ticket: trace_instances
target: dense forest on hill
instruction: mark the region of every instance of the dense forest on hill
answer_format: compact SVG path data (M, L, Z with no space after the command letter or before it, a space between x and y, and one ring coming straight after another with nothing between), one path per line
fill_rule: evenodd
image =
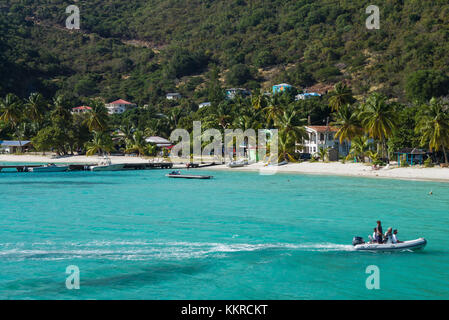
M280 160L298 161L297 142L306 138L305 125L334 125L340 144L351 142L348 159L383 164L402 148L424 148L432 152L426 165L441 161L449 162L449 13L449 1L385 0L380 3L380 30L366 29L366 9L373 1L287 0L196 0L186 1L164 0L95 0L74 2L58 0L3 0L0 4L0 139L31 140L35 150L61 153L83 153L120 152L154 155L158 149L146 140L151 134L168 138L175 128L192 129L193 121L201 121L204 129L217 128L222 131L229 128L274 128L279 130ZM80 7L81 30L65 29L66 7L75 3ZM109 115L104 103L120 98L131 101L139 105L120 114ZM252 96L225 97L224 87L251 88ZM288 82L296 89L267 95L273 84ZM320 91L321 97L296 99L296 92ZM72 108L81 105L91 106L87 113L71 114ZM180 92L183 99L168 102L166 92ZM327 149L314 150L313 158L325 160ZM198 103L207 101L212 103L200 109Z
M70 96L73 100L99 96L107 100L121 97L142 104L154 103L161 100L166 91L179 91L197 103L208 100L208 88L217 72L223 86L244 86L251 89L264 88L277 82L288 82L300 88L305 88L317 84L333 84L344 79L358 96L375 90L403 101L417 98L417 85L428 88L418 94L426 98L447 93L447 75L449 71L449 1L389 0L380 2L381 30L367 30L365 26L366 15L365 10L373 1L285 0L235 0L231 1L205 0L178 1L174 0L95 0L76 2L57 0L5 0L0 5L0 96L10 91L26 98L30 92L39 91L48 96L61 93ZM66 17L65 8L71 4L79 5L81 17L81 31L70 31L64 28Z

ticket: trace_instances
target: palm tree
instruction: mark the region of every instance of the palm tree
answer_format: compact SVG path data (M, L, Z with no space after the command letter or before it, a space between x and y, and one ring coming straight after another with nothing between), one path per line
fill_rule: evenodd
M120 126L118 130L121 135L121 140L126 143L131 140L135 129L131 123L127 121L121 125Z
M351 141L355 137L363 134L363 130L360 123L356 110L350 104L345 104L338 109L334 114L335 120L332 125L337 127L338 130L335 136L339 139L340 143L343 143L343 141Z
M330 147L320 147L319 152L318 150L318 155L321 160L322 161L324 162L328 157L328 153L330 149Z
M45 111L45 102L43 96L39 93L31 93L25 104L27 113L27 116L35 123L36 123L40 124L43 118Z
M19 122L21 121L23 113L22 114L21 102L19 98L13 94L7 94L5 98L0 101L0 120L11 126L17 132ZM19 145L21 148L21 141L19 136ZM20 136L19 133L15 135Z
M138 130L134 132L133 137L126 149L125 152L127 153L138 152L139 156L146 154L148 150L148 144L145 139L145 135L143 131Z
M87 151L86 154L87 156L91 156L97 153L103 153L112 151L114 147L113 148L113 143L111 138L110 135L104 132L94 132L94 136L92 140L93 141L87 142L85 146Z
M380 141L382 146L382 154L388 156L388 152L386 144L386 140L392 135L397 125L398 117L394 105L388 103L386 97L377 93L372 93L363 106L359 116L362 126L369 135L371 137Z
M290 135L285 132L280 132L278 138L278 161L280 162L285 161L289 161L293 162L296 161L294 157L294 155L296 147L296 140L293 135Z
M224 130L230 126L232 122L232 117L231 106L227 103L229 102L223 102L219 104L217 108L213 114L206 117L205 121L205 127L213 128L217 126L218 125L219 126Z
M266 97L263 93L262 90L260 90L252 97L251 101L252 107L256 110L260 110L266 107L267 102L267 98Z
M71 114L69 110L66 106L65 98L61 95L60 95L53 98L52 105L53 105L53 109L51 112L51 116L53 120L61 119L64 123L68 123L71 122Z
M446 151L446 147L449 147L449 109L448 105L443 104L441 100L432 98L429 105L424 105L415 129L417 132L421 134L421 145L428 145L431 151L435 150L436 151L442 150L444 155L445 163L448 163L448 159Z
M365 157L368 152L370 151L371 145L367 136L363 135L364 136L358 136L352 139L351 143L351 147L348 154L347 158L355 158L361 162L364 162Z
M283 158L283 160L287 160L293 157L288 153L292 150L295 150L297 142L307 138L307 133L304 126L300 123L305 119L298 119L298 113L292 106L283 111L281 115L276 117L275 121L278 125L279 131L279 146L282 151L280 154Z
M331 94L331 96L329 99L329 105L333 111L337 111L343 106L347 104L352 104L355 100L352 93L352 90L343 83L340 82L335 85L334 90Z
M264 113L265 111L267 124L270 125L271 121L276 122L276 119L283 113L285 108L284 107L281 103L281 102L278 96L273 96L268 99L268 106L263 109Z
M90 103L91 110L88 113L87 124L90 131L103 132L107 130L108 124L108 113L107 109L104 104L104 103L99 100L92 100Z
M370 159L373 164L376 164L380 162L380 157L379 153L375 152L371 150L369 150L366 154Z

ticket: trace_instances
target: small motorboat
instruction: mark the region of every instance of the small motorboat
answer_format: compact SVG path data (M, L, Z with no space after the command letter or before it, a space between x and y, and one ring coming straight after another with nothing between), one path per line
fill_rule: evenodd
M110 159L111 158L106 157L102 158L98 164L98 165L89 166L89 170L94 171L116 171L123 170L125 165L126 164L112 164L112 163Z
M49 164L42 166L37 167L33 167L27 168L28 171L33 172L45 173L48 172L63 172L68 170L70 166L66 165L58 166L53 163L49 163Z
M230 168L245 167L243 166L248 165L248 161L246 160L241 160L237 161L232 161L227 164L228 167Z
M213 178L213 176L199 175L185 175L180 173L182 172L178 171L172 171L172 172L166 175L166 177L173 178L193 179L209 179Z
M353 242L354 250L360 251L383 252L391 252L414 251L421 250L427 245L427 240L423 238L395 243L382 243L382 244L371 242L367 243L363 241L363 238L359 237L354 237Z

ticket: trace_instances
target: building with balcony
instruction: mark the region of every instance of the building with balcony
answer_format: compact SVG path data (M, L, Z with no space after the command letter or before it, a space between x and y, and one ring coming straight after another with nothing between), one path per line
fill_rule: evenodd
M105 105L108 110L108 113L111 114L119 114L123 113L129 108L136 107L136 104L126 101L122 99L118 99L120 100L117 100Z
M301 142L303 143L297 143L297 152L302 153L308 153L314 155L318 153L321 148L329 148L338 151L338 155L342 156L346 156L349 154L350 144L346 140L342 143L334 136L338 130L337 128L330 126L306 126L305 128L308 136L309 137Z

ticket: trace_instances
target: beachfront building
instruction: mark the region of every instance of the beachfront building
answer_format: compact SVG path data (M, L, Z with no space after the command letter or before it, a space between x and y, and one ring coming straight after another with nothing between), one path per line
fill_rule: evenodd
M169 100L178 100L182 98L182 95L179 93L167 93L166 95L166 99Z
M78 106L80 107L76 107L72 108L71 113L74 114L83 114L88 112L92 110L92 108L88 106Z
M304 93L296 95L295 98L296 101L303 100L305 100L316 97L321 97L321 94L313 92L309 93Z
M400 164L405 162L412 166L417 164L422 165L427 158L429 154L429 153L421 149L415 148L405 148L398 150L395 154L397 157L398 165L400 166L402 165Z
M343 156L347 156L349 153L350 143L345 141L340 144L339 139L336 138L335 135L338 130L337 128L330 126L307 126L305 127L308 137L301 143L297 143L297 152L302 153L307 153L313 155L317 154L321 148L328 148L333 149L337 151L337 161L339 155ZM332 161L335 159L329 159Z
M199 104L199 109L204 108L202 107L207 107L211 106L211 102L206 102Z
M127 101L120 99L105 105L108 110L108 113L111 114L119 114L124 113L127 109L132 108L137 106L137 105Z
M246 97L251 95L251 93L249 90L242 88L230 88L225 90L227 99L233 99L237 96L239 96Z
M290 90L294 89L295 88L291 85L286 83L281 83L283 84L278 84L273 86L272 89L273 94L283 93Z
M0 152L2 153L6 153L10 154L18 152L24 152L28 150L32 147L31 141L16 141L0 140Z

